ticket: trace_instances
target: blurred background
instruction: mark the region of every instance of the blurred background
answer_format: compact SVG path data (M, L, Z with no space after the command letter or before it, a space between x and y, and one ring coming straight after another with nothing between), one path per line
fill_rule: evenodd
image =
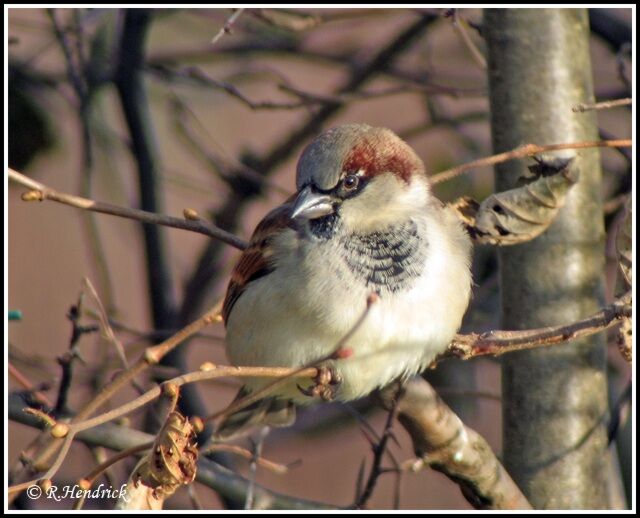
M295 164L302 148L322 130L348 121L390 127L413 146L431 174L491 154L481 9L157 9L143 14L146 31L138 42L123 9L60 9L12 8L8 10L9 166L55 189L127 207L140 207L179 217L187 207L246 240L260 218L294 191ZM222 298L238 250L188 231L156 227L158 238L145 237L138 222L83 211L51 202L26 204L20 200L21 187L8 185L8 304L23 317L9 323L9 361L13 367L54 402L62 374L56 358L68 351L72 327L66 314L78 301L85 275L92 281L132 362L152 342L198 317ZM291 466L286 475L257 470L257 483L288 495L344 506L353 502L361 462L371 463L371 448L353 415L355 408L380 434L387 416L364 400L348 408L335 403L302 410L295 427L270 433L261 452L265 458ZM468 361L448 360L426 375L455 411L500 454L500 367L495 358ZM631 96L631 9L592 9L590 13L594 82L597 101ZM426 468L419 473L383 474L368 507L383 509L471 509L456 485L440 474ZM77 411L120 366L114 350L98 333L86 333L77 345L83 360L75 362L67 407ZM482 331L499 328L496 250L481 245L474 253L474 297L462 331ZM224 326L216 323L187 343L155 377L174 375L179 367L194 371L205 360L224 364ZM622 196L631 191L631 150L603 149L605 219L609 225L620 211ZM445 202L466 194L480 201L493 191L492 170L484 167L437 186L436 193ZM197 386L190 404L203 416L225 407L240 384L232 379ZM602 138L631 138L631 108L625 107L597 112ZM72 481L84 475L103 453L76 443L57 478ZM612 343L610 358L610 399L615 402L629 382L631 371ZM38 435L36 430L9 422L9 467L15 466L20 452ZM630 420L624 420L616 441L628 490L631 470ZM414 456L407 435L399 427L390 451L401 462ZM195 492L204 508L220 508L225 504L211 489L195 483ZM82 300L81 324L96 324L97 306L86 293ZM14 504L20 508L70 508L71 502L32 502L22 496ZM193 499L183 487L165 508L193 509ZM616 263L612 260L606 272L609 300L616 290ZM122 461L111 470L116 480L125 479L134 464ZM130 417L132 427L150 426L143 410ZM141 140L147 147L150 166L140 173ZM228 457L237 472L247 475L247 461ZM132 399L135 391L120 393L112 405ZM110 509L113 502L91 501L87 507ZM15 377L9 378L9 390L25 390ZM142 127L133 132L131 120L138 116ZM140 70L126 64L139 58ZM129 89L131 107L122 105ZM150 285L151 274L163 279Z

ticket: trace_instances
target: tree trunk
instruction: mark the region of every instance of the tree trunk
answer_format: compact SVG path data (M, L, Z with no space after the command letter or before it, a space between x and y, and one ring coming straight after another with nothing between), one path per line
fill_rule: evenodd
M606 427L607 415L606 353L604 333L592 337L549 348L506 355L502 365L503 387L503 446L505 467L536 509L609 508L607 478L610 474ZM502 152L526 143L545 144L598 140L595 112L573 113L574 104L593 102L587 9L486 9L484 17L484 30L488 48L491 118L494 152ZM601 176L598 150L590 149L577 152L572 166L579 169L580 177L554 223L542 236L524 244L500 249L500 270L503 326L507 329L523 329L571 322L595 312L603 303L604 229L600 190ZM512 161L496 167L496 191L511 189L526 170L526 161Z

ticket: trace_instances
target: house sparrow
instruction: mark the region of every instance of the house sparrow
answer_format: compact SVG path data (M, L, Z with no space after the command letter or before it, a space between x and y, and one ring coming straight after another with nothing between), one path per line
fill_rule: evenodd
M439 353L443 352L459 328L470 297L471 281L470 265L471 241L456 216L432 195L422 161L408 145L388 129L352 123L325 131L306 147L297 165L297 193L259 222L249 244L233 270L223 306L223 317L226 327L226 350L230 362L234 365L300 367L328 358L349 333L348 339L340 346L349 353L327 362L339 382L335 388L335 399L346 401L360 398L398 378L406 378L424 369ZM218 436L228 436L247 424L289 424L292 420L293 405L314 401L293 379L268 397L227 418L218 428ZM273 381L273 379L247 379L239 398ZM377 302L366 309L373 292Z

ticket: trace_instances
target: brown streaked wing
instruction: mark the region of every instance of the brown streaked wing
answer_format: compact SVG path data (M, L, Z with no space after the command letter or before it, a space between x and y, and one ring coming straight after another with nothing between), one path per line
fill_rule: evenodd
M257 226L252 236L248 247L244 251L233 269L223 305L222 316L226 326L230 313L235 303L247 287L250 282L269 274L273 269L273 265L269 261L270 237L291 225L290 215L292 204L288 203L291 199L269 212Z

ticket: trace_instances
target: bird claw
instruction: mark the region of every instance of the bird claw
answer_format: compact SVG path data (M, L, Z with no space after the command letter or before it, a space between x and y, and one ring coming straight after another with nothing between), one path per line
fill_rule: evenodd
M310 397L319 398L325 401L330 401L334 399L337 387L342 383L342 377L336 370L334 366L321 366L317 368L318 373L313 380L314 384L307 388L304 388L298 385L298 389L305 395Z

